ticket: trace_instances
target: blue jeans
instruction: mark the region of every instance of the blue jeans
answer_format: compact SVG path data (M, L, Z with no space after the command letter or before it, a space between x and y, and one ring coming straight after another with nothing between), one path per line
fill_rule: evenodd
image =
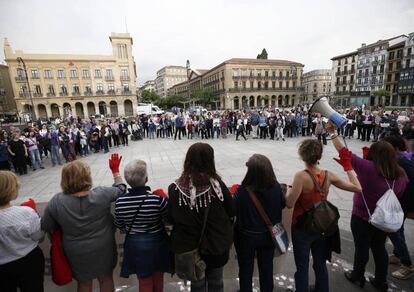
M57 164L55 163L61 164L61 161L59 151L59 145L51 145L51 158L53 166Z
M264 233L256 234L235 230L234 243L236 249L239 268L239 278L240 292L252 292L252 281L254 266L254 258L257 253L257 263L259 272L260 292L273 292L273 267L274 245L268 232Z
M101 140L103 140L103 143L104 153L108 153L109 152L109 148L108 139L109 138L105 137Z
M292 225L292 239L295 264L296 264L295 283L297 292L309 292L309 258L310 252L312 252L313 262L313 267L315 274L315 291L322 292L329 292L329 282L328 273L326 265L326 243L324 239L320 234L307 232Z
M40 153L38 149L34 149L36 150L30 150L29 153L31 160L33 169L35 169L35 170L41 167L43 167L42 162L40 157Z
M401 228L401 229L394 233L392 233L388 234L388 236L392 242L394 246L394 249L393 254L400 258L401 264L402 264L406 266L410 266L413 264L412 263L405 239L404 228L404 222Z

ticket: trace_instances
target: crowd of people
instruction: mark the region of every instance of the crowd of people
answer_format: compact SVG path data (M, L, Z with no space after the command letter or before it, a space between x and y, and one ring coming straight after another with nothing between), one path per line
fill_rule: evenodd
M129 120L118 118L109 119L99 118L56 119L29 123L24 127L9 127L0 131L0 169L11 169L11 164L16 173L22 175L27 173L27 166L31 167L33 171L44 168L43 159L50 157L53 166L67 162L99 152L107 153L112 149L122 146L129 146L130 140L137 141L145 138L152 139L221 139L232 138L236 140L240 138L265 139L285 141L286 138L315 136L326 145L328 134L326 130L326 119L317 114L310 114L305 106L298 106L294 108L281 110L269 108L258 110L226 111L216 111L196 113L187 112L169 113L152 116L143 115ZM396 111L386 112L380 108L373 110L358 108L338 111L347 119L347 124L338 130L338 134L349 139L355 138L365 142L378 141L379 137L387 135L391 133L403 135L412 145L414 140L414 108L403 111Z
M299 145L298 154L305 166L293 175L291 184L281 184L277 179L271 162L265 155L255 154L246 161L247 170L243 180L230 189L216 170L214 152L210 144L200 142L192 144L186 153L182 174L171 182L166 193L159 189L154 191L147 185L148 173L145 161L133 160L124 167L123 179L120 172L121 157L113 153L108 163L115 181L112 187L92 187L91 169L81 160L71 161L62 168L61 183L62 190L49 201L42 216L28 207L10 204L18 195L18 177L10 171L0 171L0 291L7 291L43 291L44 259L38 245L45 233L51 233L60 228L62 232L63 249L78 285L78 291L92 291L92 279L99 279L100 291L114 291L113 270L117 261L115 238L116 227L125 233L124 254L120 277L138 276L139 292L163 292L163 273L176 273L182 276L182 258L195 260L184 261L190 270L202 270L203 274L191 280L191 291L224 292L223 268L228 262L230 250L234 242L238 260L240 292L251 292L254 263L256 255L259 269L260 292L273 292L273 259L275 246L267 225L252 198L256 197L273 226L281 222L283 208L293 208L292 233L293 254L296 266L295 287L298 292L313 291L324 292L330 290L326 260L330 260L332 251L338 252L340 237L338 225L330 234L311 231L304 222L307 214L314 206L328 198L331 184L354 195L351 223L355 254L352 271L345 272L345 279L363 288L365 284L365 271L371 249L375 265L375 274L368 280L379 291L388 291L387 279L389 264L402 264L391 276L401 279L408 279L414 276L414 269L404 236L404 224L396 233L388 233L370 224L369 217L383 194L391 188L399 199L406 218L413 218L414 206L414 154L408 151L406 139L401 135L392 134L385 136L364 150L364 157L359 157L344 146L338 137L339 133L330 122L323 126L340 156L336 160L344 169L348 179L343 179L332 171L326 171L320 163L323 153L323 143L313 138L304 139ZM309 256L312 252L315 285L309 283ZM394 245L394 253L388 256L385 246L388 236ZM110 207L114 202L115 207L113 219Z

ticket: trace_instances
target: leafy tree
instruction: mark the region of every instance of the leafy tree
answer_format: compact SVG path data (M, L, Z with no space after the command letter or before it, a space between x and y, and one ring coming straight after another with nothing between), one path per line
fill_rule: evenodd
M160 100L159 104L156 104L163 108L167 108L169 109L175 106L179 106L180 108L182 105L181 103L184 99L182 97L174 95L175 96L168 96L165 98Z
M145 90L143 90L141 94L141 100L144 102L156 104L158 105L159 101L160 103L161 98L155 91Z
M206 89L199 89L193 93L193 96L194 100L204 106L210 106L213 104L214 104L215 97L214 93L210 90Z
M386 97L390 96L390 95L389 91L382 89L375 91L371 94L376 97L381 97L385 96Z

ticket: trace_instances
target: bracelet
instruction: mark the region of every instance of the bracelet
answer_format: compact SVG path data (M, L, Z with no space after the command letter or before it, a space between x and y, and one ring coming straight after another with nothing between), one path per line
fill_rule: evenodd
M121 175L119 173L118 175L114 175L113 178L116 179L121 177Z

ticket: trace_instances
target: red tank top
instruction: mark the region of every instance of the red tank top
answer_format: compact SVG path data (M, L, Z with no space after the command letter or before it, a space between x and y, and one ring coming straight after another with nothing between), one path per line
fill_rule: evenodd
M292 225L296 224L297 218L303 214L307 210L311 209L313 205L321 200L321 195L319 191L314 186L313 190L309 192L302 192L296 202L294 208L292 220ZM316 174L312 173L312 175L318 183L321 189L325 178L325 171L321 170L320 173ZM326 182L325 185L325 189L323 193L323 198L327 198L329 190L330 189L326 189Z

